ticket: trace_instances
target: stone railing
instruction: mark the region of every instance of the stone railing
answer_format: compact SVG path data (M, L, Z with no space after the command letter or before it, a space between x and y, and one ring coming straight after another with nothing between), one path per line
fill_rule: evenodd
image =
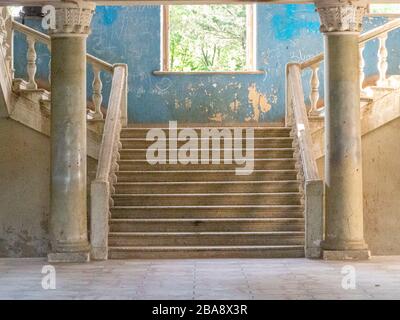
M294 137L294 143L296 146L296 156L299 161L299 179L303 181L302 187L304 195L306 235L305 242L305 254L307 258L318 258L322 255L320 245L323 238L323 182L319 177L317 165L313 153L313 147L304 98L303 89L301 79L301 69L300 64L291 63L287 65L286 74L286 89L287 93L286 124L292 126L292 133Z
M386 41L390 32L399 28L400 28L400 19L395 19L383 25L373 29L359 36L359 73L361 93L366 94L366 90L364 88L365 72L364 74L365 62L363 54L366 43L375 39L379 39L379 47L377 55L378 59L377 68L379 76L378 80L376 84L379 87L389 87L393 86L390 80L387 76L388 65L387 61L388 53L386 46ZM319 114L317 107L319 99L319 90L320 84L318 72L320 66L324 59L324 54L320 54L312 58L299 64L301 72L307 69L311 69L310 86L310 106L307 113L311 116Z
M107 116L105 120L104 130L99 157L96 178L91 184L91 210L90 214L91 226L91 258L97 260L103 260L107 259L108 253L108 236L110 205L111 199L110 195L114 192L113 185L116 181L116 177L115 172L118 168L117 160L119 159L119 151L121 147L120 139L119 139L121 128L127 125L127 66L122 64L114 66L111 92L109 100Z
M27 64L26 68L27 80L20 79L12 79L14 83L14 91L29 90L38 90L38 85L36 80L37 64L37 57L36 44L41 43L48 47L50 54L50 60L51 58L51 40L49 36L20 23L12 20L11 25L11 33L18 32L24 35L26 39L28 47L27 52ZM102 92L103 84L101 78L101 74L103 71L112 75L114 69L113 65L95 57L87 53L87 62L91 67L93 72L92 91L92 96L93 110L88 111L88 120L103 120L104 117L101 109L103 97ZM9 54L6 58L8 69L8 74L13 78L14 70L13 71L12 50L12 44L11 46L7 44L11 49ZM0 28L0 33L5 39L7 36L7 28ZM48 78L48 82L51 83L50 72ZM49 71L50 69L51 59L49 62Z

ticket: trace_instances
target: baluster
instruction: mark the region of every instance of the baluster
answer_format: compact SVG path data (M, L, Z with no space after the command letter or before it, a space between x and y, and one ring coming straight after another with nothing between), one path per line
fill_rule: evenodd
M12 19L11 15L7 9L4 12L4 16L3 16L5 23L5 36L3 40L3 45L4 49L6 52L6 62L9 73L10 74L12 78L14 78L14 74L13 55L13 50L14 32L12 28Z
M7 48L5 46L7 39L6 18L5 20L5 17L4 10L8 10L4 7L1 7L0 10L0 41L1 49L4 54L6 54L6 50Z
M10 17L6 7L1 7L0 10L0 42L1 50L5 58L6 64L9 72L11 76L13 76L12 59L12 55L11 48L8 42L8 37L10 36L7 31L7 20L11 18ZM11 32L11 38L12 36L12 30Z
M28 81L27 88L36 90L37 88L37 84L35 81L35 77L37 69L36 63L37 53L36 55L35 44L35 40L32 36L27 36L28 49L27 54L27 67Z
M379 79L377 83L378 86L385 86L386 84L386 74L388 67L387 59L388 55L388 52L386 47L387 33L379 37L379 42L378 59L378 63Z
M103 87L101 79L101 72L100 68L96 67L97 66L92 65L94 77L92 85L93 91L92 98L95 109L95 112L93 116L93 119L99 120L103 120L103 115L101 111L101 104L103 99L102 94L102 87Z
M48 79L49 84L51 84L51 44L49 44L51 43L47 44L48 52L49 50L49 55L48 70L49 70Z
M312 65L311 68L312 72L310 82L310 106L309 115L311 116L317 114L317 105L319 98L319 87L320 83L318 73L319 67L319 63Z
M359 73L360 87L360 91L361 93L365 91L363 87L363 85L365 77L364 69L365 67L365 61L363 55L363 53L365 46L364 44L361 44L359 48Z
M14 78L14 74L15 70L14 71L13 54L13 31L11 28L9 37L10 41L10 44L7 43L5 46L6 46L7 53L6 58L7 65L9 72L9 73L11 76L11 78Z

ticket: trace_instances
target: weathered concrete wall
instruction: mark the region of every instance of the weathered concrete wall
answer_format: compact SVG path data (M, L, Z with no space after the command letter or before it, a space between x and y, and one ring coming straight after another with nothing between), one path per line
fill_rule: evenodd
M12 120L1 118L0 123L0 241L0 257L17 257L44 256L47 252L49 247L48 232L48 222L50 211L49 207L50 195L50 145L48 137Z
M399 168L400 150L400 117L373 131L366 134L362 138L364 205L364 229L366 242L369 246L372 255L400 255L400 198L399 194L400 186L400 172ZM318 159L318 167L322 178L324 173L324 157Z
M48 137L33 130L11 119L0 118L0 257L37 257L46 255L49 248L50 186L50 141ZM97 165L97 161L92 158L88 157L88 177L87 182L89 191L91 181L95 176ZM90 195L88 191L88 204L90 204Z

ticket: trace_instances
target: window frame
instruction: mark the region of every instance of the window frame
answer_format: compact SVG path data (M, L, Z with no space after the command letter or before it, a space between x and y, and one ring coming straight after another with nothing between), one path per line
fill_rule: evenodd
M220 70L216 71L171 71L169 68L169 30L170 26L169 11L170 5L161 5L161 62L160 71L156 71L153 73L157 75L168 74L221 74L262 74L266 72L257 69L257 64L256 45L257 47L256 26L257 17L256 4L245 4L247 12L246 15L246 65L244 69L239 71Z

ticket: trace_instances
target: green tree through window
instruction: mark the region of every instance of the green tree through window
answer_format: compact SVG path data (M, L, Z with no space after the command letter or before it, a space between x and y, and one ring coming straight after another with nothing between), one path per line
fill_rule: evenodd
M246 37L246 15L247 9L245 5L174 5L169 7L169 67L170 71L240 71L245 69L246 65L246 48L247 44Z
M400 4L370 4L369 7L369 13L372 14L394 14L399 15L400 13Z

